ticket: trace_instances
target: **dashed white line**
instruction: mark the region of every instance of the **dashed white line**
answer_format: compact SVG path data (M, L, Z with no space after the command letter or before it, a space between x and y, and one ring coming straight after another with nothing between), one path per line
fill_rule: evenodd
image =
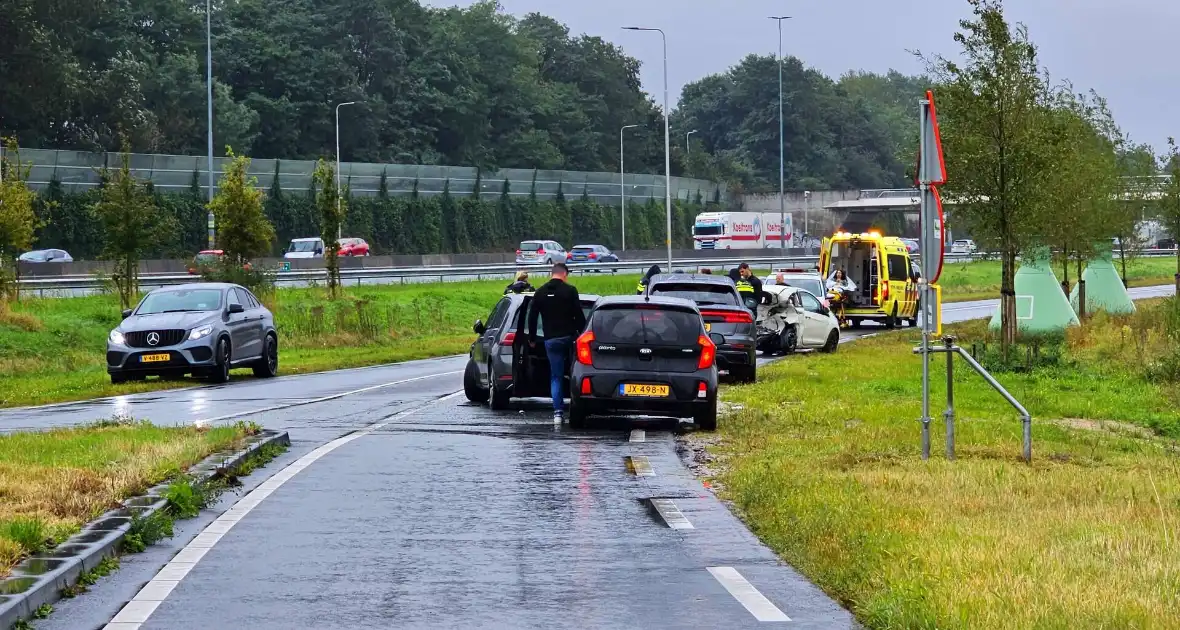
M457 392L417 407L404 411L375 424L327 443L306 454L264 482L240 499L228 510L207 527L183 549L113 617L103 630L136 630L144 623L178 583L184 579L199 562L229 530L272 493L300 472L321 458L344 445L378 430L397 420L421 411L432 405L460 396L464 392ZM389 385L383 385L357 391L366 391ZM404 382L422 379L410 379Z
M707 569L724 588L760 622L790 622L790 618L765 597L736 570L732 567L708 567Z
M385 383L313 399L229 414L212 418L195 420L194 425L203 426L213 423L245 416L263 413L319 403L338 399L344 397L399 385L434 378L462 374L462 371L451 371L406 379Z
M646 434L645 430L641 429L633 429L630 434L629 441L633 443L642 443L646 441Z
M695 529L691 523L683 514L673 500L669 499L652 499L652 503L654 507L671 529Z

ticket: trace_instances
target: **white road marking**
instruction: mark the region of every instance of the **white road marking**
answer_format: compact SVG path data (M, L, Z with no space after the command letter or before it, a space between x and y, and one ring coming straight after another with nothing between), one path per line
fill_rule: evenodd
M637 476L655 476L655 472L646 456L629 456L628 458L630 470Z
M387 426L395 421L419 412L431 406L460 396L464 392L456 392L420 406L401 412L372 425L329 442L306 454L264 482L240 499L228 510L206 527L118 612L103 630L137 630L151 615L158 606L226 533L267 497L300 472L321 458L342 446Z
M760 622L790 622L790 618L765 597L735 569L731 567L708 567L707 569L724 588Z
M646 441L646 434L645 430L641 429L633 429L630 434L629 441L633 443L641 443Z
M273 406L193 421L195 425L199 427L226 420L273 411L314 404L334 400L348 396L433 378L462 374L464 372L459 370L400 380L376 385L319 398Z
M669 499L653 499L652 503L661 516L671 529L695 529L691 523L683 514L673 500Z

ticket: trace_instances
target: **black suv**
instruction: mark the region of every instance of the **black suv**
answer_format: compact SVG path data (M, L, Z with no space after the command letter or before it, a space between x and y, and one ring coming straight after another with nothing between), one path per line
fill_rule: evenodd
M498 302L488 317L486 325L482 320L476 320L473 331L479 336L472 344L464 376L464 389L466 397L473 402L488 402L493 410L507 410L510 398L550 397L550 368L543 344L539 342L532 348L527 342L527 317L533 302L533 293L507 295ZM580 295L583 311L588 314L599 297L595 295ZM538 334L543 335L544 323L543 318L538 319Z
M717 347L717 360L719 369L728 372L738 383L753 383L756 379L756 342L757 336L754 314L743 302L732 280L727 277L704 274L664 274L655 276L648 283L646 294L652 297L667 297L691 300L698 306L705 325L706 332Z
M590 314L586 330L576 341L571 381L570 427L581 428L589 415L651 415L693 418L698 427L705 430L715 430L717 420L717 389L716 346L706 334L700 312L690 300L647 296L602 297Z

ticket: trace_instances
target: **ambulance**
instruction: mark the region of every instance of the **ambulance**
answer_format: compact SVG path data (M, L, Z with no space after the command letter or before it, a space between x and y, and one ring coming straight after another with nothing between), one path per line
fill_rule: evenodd
M912 327L917 325L918 311L918 283L920 276L917 265L911 258L905 243L900 238L885 236L878 232L849 233L840 231L822 241L820 257L820 272L825 281L829 281L837 270L843 270L855 286L846 303L842 305L843 317L853 328L865 321L876 321L889 328L897 328L903 320Z
M695 219L693 229L694 249L699 250L724 249L757 249L782 247L782 235L780 225L780 215L776 213L717 212L700 214ZM791 217L788 213L786 217L786 240L788 247L793 237Z

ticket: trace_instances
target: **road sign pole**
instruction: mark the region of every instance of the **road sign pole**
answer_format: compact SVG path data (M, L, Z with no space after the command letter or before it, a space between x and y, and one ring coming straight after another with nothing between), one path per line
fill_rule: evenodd
M920 280L922 336L922 404L921 431L921 454L923 461L930 458L930 377L931 336L935 334L939 306L936 287L932 284L937 282L942 262L942 246L941 204L935 187L946 182L945 165L938 130L932 91L927 93L926 98L920 100L919 114L920 124L920 143L916 179L920 189L920 244L923 276Z

